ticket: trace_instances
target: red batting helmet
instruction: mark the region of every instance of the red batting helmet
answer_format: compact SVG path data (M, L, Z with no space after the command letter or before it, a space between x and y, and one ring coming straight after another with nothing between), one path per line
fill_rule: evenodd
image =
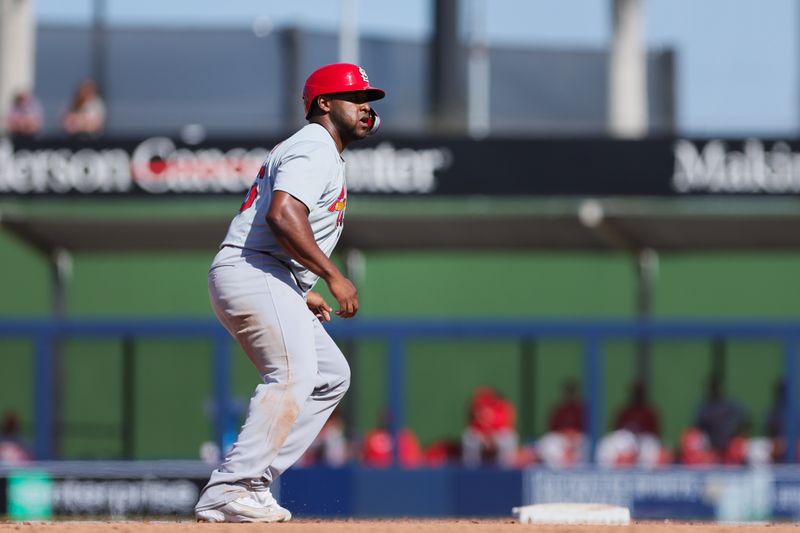
M303 99L306 118L308 117L311 107L317 96L336 93L356 91L367 91L368 101L382 99L386 93L381 89L370 86L366 71L360 66L349 63L337 63L323 66L311 73L305 83L303 91Z

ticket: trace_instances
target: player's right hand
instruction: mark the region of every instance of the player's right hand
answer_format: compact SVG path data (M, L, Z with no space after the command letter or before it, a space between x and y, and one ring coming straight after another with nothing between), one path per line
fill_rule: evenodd
M338 301L339 309L334 313L343 318L349 318L355 316L359 308L359 304L357 290L351 281L340 274L327 281L331 295Z
M308 307L320 322L330 321L330 312L332 309L327 303L322 296L314 291L309 291L306 298L306 302Z

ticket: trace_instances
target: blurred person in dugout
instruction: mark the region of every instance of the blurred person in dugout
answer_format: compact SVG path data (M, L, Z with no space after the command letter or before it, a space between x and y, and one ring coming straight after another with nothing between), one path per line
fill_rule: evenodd
M14 139L31 140L35 138L41 131L44 117L42 107L38 100L30 90L23 90L16 93L13 99L11 107L6 117L6 130Z
M535 453L539 461L548 466L556 468L561 468L574 466L584 463L586 459L585 418L586 407L580 395L580 389L578 381L573 378L568 378L562 384L560 401L550 410L548 421L548 431L537 440L534 446Z
M672 462L672 454L667 448L663 447L660 438L660 419L658 410L649 402L645 380L637 379L631 383L628 400L620 409L616 415L612 432L602 437L598 443L596 454L597 463L602 466L611 467L639 466L644 467L662 466Z
M560 402L554 406L551 410L549 418L549 430L557 432L572 431L583 433L585 430L585 406L580 394L578 381L571 378L564 381L562 385L562 393Z
M362 463L368 466L378 468L386 468L392 466L394 458L394 440L389 429L390 413L384 412L381 416L381 421L379 425L365 434L361 444L360 457ZM398 459L401 466L405 468L415 468L423 466L425 458L422 447L415 433L409 428L400 429L399 440Z
M106 116L105 105L99 93L95 82L90 79L85 79L79 83L75 91L71 102L68 108L61 118L61 125L65 132L73 138L84 139L96 138L101 135L104 129Z
M614 426L615 430L625 429L637 434L648 434L656 437L660 437L660 418L657 409L650 403L645 382L641 379L637 379L631 384L627 403L623 405L617 414Z
M18 416L12 411L6 411L3 416L0 426L0 463L22 463L33 459L33 455L28 445L20 435L20 425Z
M511 467L516 466L519 447L519 441L516 429L516 412L512 403L503 397L493 388L483 385L475 390L468 408L468 424L462 435L462 458L465 465L472 467L484 464L492 464L504 467Z
M344 421L338 408L336 409L325 423L320 432L299 461L299 466L307 466L322 465L332 467L342 467L350 460L350 448L346 437Z
M746 461L746 447L749 425L746 412L738 403L724 395L721 376L712 375L707 382L706 397L696 410L693 425L683 432L679 445L679 459L681 463L689 465L702 465L718 463L739 464Z

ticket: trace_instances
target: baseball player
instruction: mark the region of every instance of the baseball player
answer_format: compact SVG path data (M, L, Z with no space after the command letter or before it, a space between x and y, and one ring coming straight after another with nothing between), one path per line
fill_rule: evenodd
M345 163L340 154L352 142L365 138L379 128L380 120L368 102L383 98L386 92L370 85L365 69L353 64L340 63L322 66L307 78L302 95L308 124L274 148L263 164L238 213L233 220L209 271L209 292L213 310L224 327L237 339L263 379L251 399L246 418L237 439L222 465L212 472L195 508L197 520L211 522L277 522L290 520L292 514L277 503L270 491L270 483L303 455L349 387L350 371L343 355L320 323L329 320L333 309L312 288L321 277L338 303L337 315L347 319L357 314L359 303L356 288L328 258L341 235L346 204Z

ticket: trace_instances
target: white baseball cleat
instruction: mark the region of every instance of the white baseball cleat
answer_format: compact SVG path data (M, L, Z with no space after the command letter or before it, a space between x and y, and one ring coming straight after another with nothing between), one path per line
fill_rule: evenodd
M287 509L282 507L273 496L269 488L265 489L267 490L251 492L251 497L257 502L270 512L283 517L283 518L274 521L285 522L290 520L292 516L290 511Z
M198 521L215 523L228 522L257 522L261 523L284 522L291 519L291 513L280 506L269 492L268 497L259 498L252 494L238 498L219 507L195 512ZM261 503L263 498L266 503Z

